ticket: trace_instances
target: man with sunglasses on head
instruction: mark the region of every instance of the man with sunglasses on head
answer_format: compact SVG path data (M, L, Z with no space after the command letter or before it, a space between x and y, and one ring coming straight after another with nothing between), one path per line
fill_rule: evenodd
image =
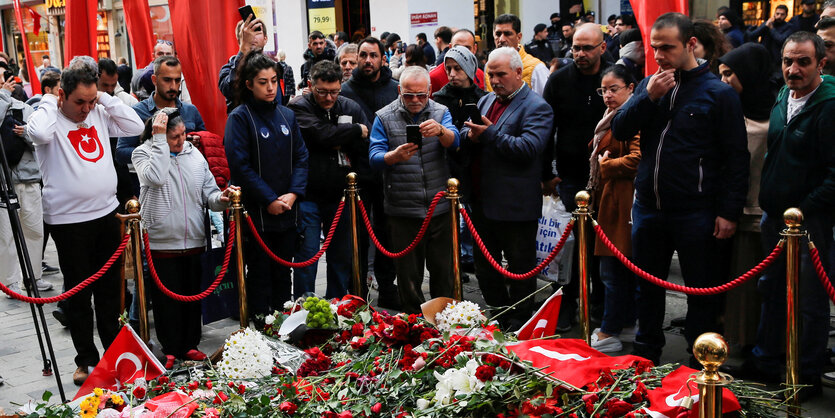
M318 61L310 68L308 86L311 92L291 100L288 107L294 112L309 154L309 172L307 190L303 201L299 203L299 227L302 237L301 247L296 252L295 260L309 260L319 249L321 231L327 233L332 223L340 201L343 196L345 178L368 154L368 136L370 124L360 106L352 100L340 95L342 74L341 67L332 60ZM327 252L327 281L326 298L340 298L349 292L351 279L351 236L348 222L341 221L338 226ZM315 285L317 265L294 270L293 298L301 297L305 292L315 292Z
M573 211L576 206L574 199L576 192L585 189L588 182L590 150L588 144L606 108L602 98L597 91L601 84L601 73L612 64L606 51L604 36L599 25L588 23L576 27L571 48L574 59L572 63L561 68L550 76L542 96L553 110L553 124L552 139L556 133L556 143L553 139L548 142L543 178L545 194L558 194L568 212ZM578 287L577 269L573 269L571 280L566 287L558 326L564 331L569 328L577 307ZM556 162L554 172L552 162L555 158Z
M510 14L503 14L496 18L494 22L494 37L496 48L505 47L509 47L517 50L521 57L523 65L522 79L533 91L542 96L543 90L550 74L547 66L537 58L527 53L523 47L520 48L522 40L521 25L521 21L516 15ZM493 91L488 78L485 81L485 90L489 91Z

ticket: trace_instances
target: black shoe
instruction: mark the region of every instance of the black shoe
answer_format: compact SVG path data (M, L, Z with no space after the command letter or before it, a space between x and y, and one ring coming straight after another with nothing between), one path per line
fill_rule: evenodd
M42 274L45 275L52 275L57 273L61 270L60 269L49 265L45 262L42 262Z
M67 318L65 313L62 309L58 308L52 312L53 317L65 328L69 327L68 319Z
M462 272L467 273L473 274L475 273L474 268L474 263L470 262L466 263L462 262L460 266Z
M727 364L720 366L719 370L724 373L726 373L739 380L751 380L763 383L777 384L781 382L779 372L773 371L765 371L758 367L753 359L748 358L740 365L735 366Z
M556 331L561 333L565 333L571 331L572 327L571 321L568 315L559 315L558 322L556 327Z

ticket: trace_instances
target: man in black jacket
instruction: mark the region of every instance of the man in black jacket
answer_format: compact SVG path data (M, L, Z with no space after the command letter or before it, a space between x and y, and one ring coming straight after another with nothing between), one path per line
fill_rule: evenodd
M320 232L329 230L343 194L346 175L365 159L367 165L369 122L357 103L343 96L339 96L342 75L340 66L332 61L320 61L311 68L309 85L311 92L293 99L288 107L294 112L309 153L309 171L307 192L304 200L299 205L299 228L303 241L294 258L298 260L309 260L319 249ZM348 293L351 280L351 241L349 225L346 217L337 227L327 253L327 283L326 298L340 298ZM314 293L317 265L294 270L294 299L308 292Z
M329 46L322 32L318 31L312 31L308 38L308 49L304 52L303 57L305 61L301 68L301 76L299 88L302 89L307 86L309 78L309 73L313 65L323 60L333 61L336 55L335 50Z
M342 85L341 95L355 101L360 107L369 121L374 120L376 111L398 98L398 82L392 79L391 69L382 65L386 49L377 38L367 37L358 44L358 66L354 71L352 77ZM388 246L386 219L383 207L383 186L381 173L371 173L370 168L366 171L358 170L362 199L372 206L374 231L382 244ZM399 309L399 295L395 281L396 276L393 261L378 252L374 259L374 274L379 287L379 306L392 309ZM367 236L362 236L366 243L362 244L361 263L365 273L367 270Z
M545 24L539 23L534 28L534 35L531 42L524 46L527 53L534 56L542 61L546 66L550 66L551 61L555 56L550 40L548 38L548 29Z

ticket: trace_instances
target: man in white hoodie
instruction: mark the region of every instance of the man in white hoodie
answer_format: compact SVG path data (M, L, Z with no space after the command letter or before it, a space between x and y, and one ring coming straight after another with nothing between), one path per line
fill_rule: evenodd
M119 222L114 216L118 203L116 197L117 180L108 138L139 135L145 127L134 111L120 100L97 90L98 73L96 67L86 64L93 58L85 57L63 71L58 97L47 93L28 121L26 132L35 144L43 179L43 214L56 245L65 288L70 289L96 272L116 250L120 241ZM119 298L118 271L112 267L102 278L67 300L67 314L71 335L77 354L75 361L78 367L73 376L74 383L81 385L99 360L99 353L93 341L93 314L90 297L95 296L96 323L103 346L108 347L118 333L118 302Z

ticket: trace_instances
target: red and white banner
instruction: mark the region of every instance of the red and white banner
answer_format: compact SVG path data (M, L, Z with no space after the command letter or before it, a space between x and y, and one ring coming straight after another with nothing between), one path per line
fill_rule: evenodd
M537 311L516 333L519 340L526 340L540 338L555 335L563 291L561 287L553 295L549 297Z
M688 15L688 10L689 4L688 0L630 0L634 14L642 35L643 43L646 57L645 74L648 75L654 74L658 69L658 65L654 58L654 52L650 44L651 28L657 18L665 13L672 12L676 12Z
M642 362L651 364L648 360L638 356L630 355L611 357L592 348L584 341L579 339L555 339L553 340L537 340L525 341L507 346L508 350L514 353L520 358L531 362L534 368L543 368L541 372L578 388L597 381L601 371L606 370L627 368Z
M36 94L41 92L41 87L38 75L35 70L35 65L31 53L28 41L22 42L26 61L25 63L26 67L33 93ZM20 0L14 0L14 9L16 22L21 33L25 32L25 29L21 9ZM40 25L39 20L40 15L39 14L34 24L36 35ZM27 39L24 34L23 39Z
M648 391L647 395L650 405L641 410L653 418L677 418L685 409L681 405L683 399L688 396L693 398L694 403L688 416L692 418L698 418L699 389L697 383L689 378L698 371L682 365L677 369L662 379L662 386ZM722 402L723 414L739 410L741 406L734 394L729 389L723 389Z
M150 380L162 375L166 370L132 328L126 325L122 329L108 349L107 349L99 362L77 393L74 399L87 395L97 388L116 390L120 389L124 384L132 383L139 378Z

